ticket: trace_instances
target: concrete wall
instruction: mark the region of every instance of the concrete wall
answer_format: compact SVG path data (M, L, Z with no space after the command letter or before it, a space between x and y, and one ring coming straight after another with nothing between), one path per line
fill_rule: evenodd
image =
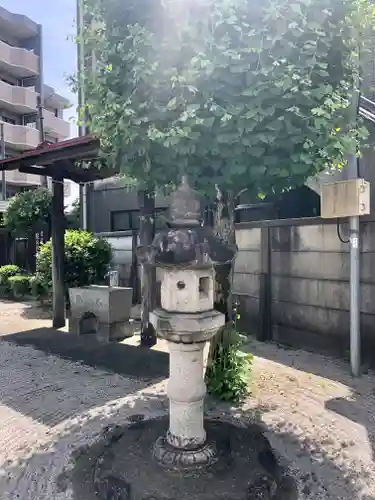
M271 254L270 279L272 336L274 340L296 346L309 347L333 351L343 354L347 351L349 344L349 244L341 242L338 237L336 223L317 218L237 224L236 235L239 251L235 262L234 291L240 302L242 328L251 333L258 333L262 323L261 305L264 300L261 275L266 270L265 257L266 251L261 252L262 236L269 230ZM362 247L361 276L361 317L363 342L366 347L375 351L375 222L361 222ZM347 223L340 226L340 234L344 240L348 239Z
M131 286L130 280L133 255L133 237L132 232L127 232L102 233L97 233L97 235L106 239L111 244L113 253L112 260L112 267L119 272L119 282L120 286Z

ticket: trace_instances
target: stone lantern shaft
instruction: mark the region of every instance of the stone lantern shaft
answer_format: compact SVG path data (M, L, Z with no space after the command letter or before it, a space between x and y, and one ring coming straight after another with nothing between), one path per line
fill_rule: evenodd
M169 398L170 418L170 427L167 436L167 440L169 444L178 448L187 449L192 449L203 445L206 440L206 433L204 429L203 407L206 388L203 377L203 357L204 343L180 344L169 342L168 344L170 355L170 377L167 392Z

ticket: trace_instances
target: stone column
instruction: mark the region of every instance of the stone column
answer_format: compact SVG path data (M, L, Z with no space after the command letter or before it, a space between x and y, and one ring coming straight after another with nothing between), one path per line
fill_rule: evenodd
M171 446L182 449L193 449L202 446L206 440L206 433L204 429L204 413L203 411L206 388L203 377L203 358L204 342L191 344L176 343L168 342L170 354L170 378L167 392L170 403L170 426L167 435L167 441Z

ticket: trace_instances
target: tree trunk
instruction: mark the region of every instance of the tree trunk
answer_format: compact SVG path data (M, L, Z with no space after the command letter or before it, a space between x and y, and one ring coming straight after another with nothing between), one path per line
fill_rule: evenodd
M235 245L235 226L234 203L233 193L229 192L222 192L217 190L217 202L214 221L214 231L219 238L229 246ZM232 319L232 281L233 277L232 268L232 263L216 267L217 297L217 301L216 306L220 311L226 315L226 320L229 321Z
M214 221L214 231L219 238L228 245L232 246L235 245L235 223L234 198L232 192L222 192L217 189L217 200ZM215 308L224 314L226 318L226 324L233 320L232 280L233 282L233 263L217 266L215 270L216 287L215 304ZM207 369L211 366L216 354L219 351L216 346L230 343L230 331L223 326L211 341L207 365Z
M156 344L156 333L152 325L149 320L150 313L154 307L154 301L156 281L156 270L148 264L142 264L141 281L141 346L150 347ZM140 245L144 248L148 248L151 244L154 236L155 228L155 199L153 193L143 191L138 193L140 212Z

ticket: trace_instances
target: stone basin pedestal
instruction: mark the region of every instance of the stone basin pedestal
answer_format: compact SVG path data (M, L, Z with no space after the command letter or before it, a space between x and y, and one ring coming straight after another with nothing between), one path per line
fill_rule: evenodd
M88 287L74 288L69 288L70 306L69 332L78 335L95 334L99 341L106 342L117 340L122 340L134 334L132 323L129 322L132 304L132 288L93 285Z

